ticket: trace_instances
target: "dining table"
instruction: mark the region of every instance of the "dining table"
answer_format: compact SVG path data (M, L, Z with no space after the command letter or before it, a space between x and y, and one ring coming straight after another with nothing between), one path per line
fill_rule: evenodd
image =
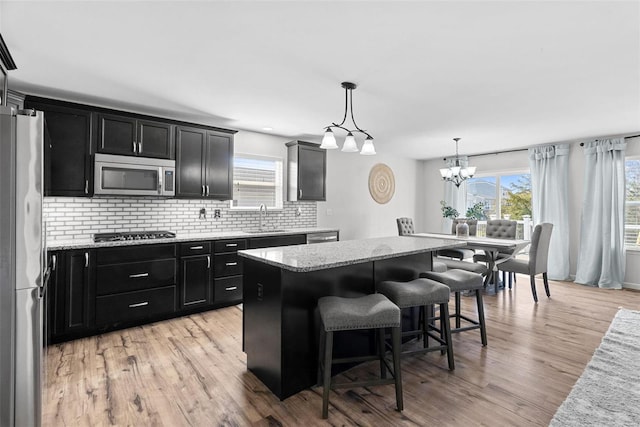
M484 251L487 256L487 263L489 279L487 283L489 285L493 284L495 293L497 293L499 288L499 281L497 273L500 264L512 258L529 245L531 241L522 239L505 239L477 236L459 237L455 234L435 233L430 233L416 233L408 236L420 238L434 238L446 240L451 240L459 242L464 242L467 248Z

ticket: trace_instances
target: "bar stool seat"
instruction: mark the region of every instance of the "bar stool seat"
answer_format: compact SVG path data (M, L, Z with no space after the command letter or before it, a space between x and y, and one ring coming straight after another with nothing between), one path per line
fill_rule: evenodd
M384 295L401 309L413 307L420 307L420 329L402 332L402 336L423 336L423 349L402 351L402 355L421 353L440 350L447 353L449 369L455 370L449 320L448 305L450 294L449 286L422 277L408 282L382 281L376 285L377 292ZM428 313L436 303L440 308L440 326L439 330L428 321L430 317ZM429 346L428 337L435 339L440 345L436 346ZM432 331L440 332L440 336L434 335Z
M323 297L318 300L318 308L322 324L318 360L318 378L323 384L323 397L322 416L325 420L328 416L329 390L346 387L361 387L388 384L395 384L397 410L403 411L403 404L400 359L400 346L401 342L400 329L400 309L382 294L373 294L356 298L347 298L332 296ZM333 332L361 329L378 329L378 355L333 359ZM379 379L336 384L332 384L331 375L331 368L333 364L358 362L379 359L381 371ZM385 328L391 328L392 341L393 371L384 358L384 332ZM391 372L393 378L387 379L386 375L387 369Z
M487 265L478 263L442 258L439 257L434 259L433 263L435 267L435 263L443 264L447 270L451 270L455 269L468 271L483 275L487 274L488 270ZM433 271L442 272L440 266L437 270L434 266Z
M487 346L486 328L482 295L483 281L481 274L458 269L452 269L445 272L439 272L431 271L420 273L420 277L430 279L441 283L449 287L451 292L455 293L455 313L450 316L455 318L455 328L450 331L454 333L475 329L480 329L482 346ZM460 293L463 291L475 291L478 314L478 319L476 320L461 314L461 308ZM461 325L461 319L471 323L471 325L463 327Z

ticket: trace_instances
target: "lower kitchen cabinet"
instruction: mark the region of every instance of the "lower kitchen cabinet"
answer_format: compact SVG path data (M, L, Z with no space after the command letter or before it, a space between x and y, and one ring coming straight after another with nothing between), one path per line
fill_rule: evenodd
M96 326L100 327L103 326L126 324L133 321L147 320L151 321L156 319L156 316L164 315L176 312L176 285L130 292L125 292L104 296L96 297Z
M253 249L269 247L283 246L303 244L306 244L306 234L299 234L295 235L273 236L256 237L248 238L248 248Z
M94 263L95 259L93 250L73 250L71 251L61 251L50 254L51 274L47 291L48 327L46 332L50 342L62 341L86 335L93 326L94 308L93 302L95 299L93 282L95 273Z
M205 307L212 303L212 274L211 247L210 243L195 242L181 245L181 254L180 265L181 275L180 286L181 292L180 305L182 309L192 309L196 307Z

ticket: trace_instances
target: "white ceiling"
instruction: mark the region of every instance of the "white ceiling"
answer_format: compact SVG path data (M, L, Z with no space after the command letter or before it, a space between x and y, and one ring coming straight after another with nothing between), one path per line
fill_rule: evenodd
M354 111L358 125L374 135L377 151L421 159L448 156L454 151L453 137L461 137L460 154L472 154L527 147L536 144L640 131L640 3L636 1L537 1L401 2L321 1L275 2L266 1L154 2L16 2L0 1L0 30L19 68L10 74L11 87L23 91L227 127L262 132L267 125L277 135L320 142L324 126L342 119L344 104L343 80L355 82Z

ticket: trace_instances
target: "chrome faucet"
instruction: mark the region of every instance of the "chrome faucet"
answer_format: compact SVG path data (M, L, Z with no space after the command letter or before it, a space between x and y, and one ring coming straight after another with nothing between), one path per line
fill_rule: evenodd
M259 209L259 230L262 231L263 229L263 215L265 220L266 220L267 214L267 208L265 204L260 204ZM264 215L263 212L263 208L264 210Z

